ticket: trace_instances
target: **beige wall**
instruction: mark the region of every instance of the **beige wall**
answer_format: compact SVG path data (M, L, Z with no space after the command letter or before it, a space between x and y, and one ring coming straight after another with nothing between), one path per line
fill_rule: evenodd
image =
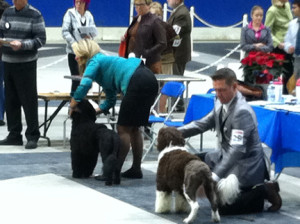
M195 42L196 41L239 41L241 28L194 28L192 35ZM98 28L99 35L96 40L99 42L120 42L121 37L126 31L127 27L113 27L115 28L107 27L102 28ZM62 37L61 32L61 28L59 27L50 28L46 28L47 36L47 43L63 43L65 42Z

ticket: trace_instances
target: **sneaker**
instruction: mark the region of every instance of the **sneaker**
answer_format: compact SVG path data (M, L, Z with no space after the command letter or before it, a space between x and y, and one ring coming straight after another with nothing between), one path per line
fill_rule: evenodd
M5 124L6 123L2 120L0 120L0 126L4 126Z
M143 175L141 169L135 170L132 168L130 168L130 169L122 173L121 172L121 177L133 179L142 179L143 177Z
M266 194L267 197L265 198L273 205L268 208L268 211L272 212L276 212L277 211L281 208L282 202L282 200L278 192L280 191L279 185L278 182L267 182L263 185L265 186Z
M29 140L26 145L25 148L26 149L33 149L37 148L37 142L32 140Z
M0 141L0 145L23 145L23 143L22 138L16 138L9 137L5 138L6 139Z

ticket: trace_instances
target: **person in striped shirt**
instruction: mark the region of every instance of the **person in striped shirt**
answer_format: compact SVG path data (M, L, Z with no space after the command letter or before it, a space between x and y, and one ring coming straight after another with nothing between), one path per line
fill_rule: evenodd
M13 0L13 5L5 10L0 21L0 37L6 41L2 45L2 60L4 63L4 77L5 85L6 105L7 123L9 135L4 139L0 141L0 145L23 145L22 130L21 108L23 108L27 125L25 135L27 140L26 149L33 149L37 147L37 143L40 136L39 128L38 115L37 86L36 80L37 70L38 49L46 43L46 38L45 25L43 17L39 11L28 3L28 0Z

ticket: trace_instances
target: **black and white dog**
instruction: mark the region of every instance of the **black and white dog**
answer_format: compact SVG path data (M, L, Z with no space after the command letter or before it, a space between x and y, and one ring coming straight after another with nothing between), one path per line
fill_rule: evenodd
M86 100L82 100L76 107L71 115L72 121L71 140L70 138L72 167L73 172L72 176L75 178L87 178L91 176L97 163L99 152L101 156L103 164L102 168L103 174L95 178L98 180L105 181L105 185L120 184L120 170L117 158L120 147L120 139L117 133L109 129L103 124L96 124L96 112L92 105Z
M157 176L156 180L157 188L156 195L155 212L160 213L166 213L171 211L172 205L172 191L175 195L175 212L188 212L190 207L190 212L188 217L184 219L184 223L190 223L196 218L199 207L197 200L197 190L202 187L211 205L212 213L212 221L219 222L220 218L218 210L219 205L228 204L232 203L239 193L239 184L235 175L231 175L227 178L220 181L221 185L220 185L213 181L211 169L195 155L191 154L184 148L185 142L180 131L175 128L167 128L161 128L158 134L158 143L157 148L160 153L158 158L159 162L157 172Z

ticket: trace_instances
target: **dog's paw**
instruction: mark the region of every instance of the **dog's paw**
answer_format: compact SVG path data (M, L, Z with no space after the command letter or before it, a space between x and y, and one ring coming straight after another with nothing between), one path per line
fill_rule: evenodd
M81 178L81 179L85 178L89 178L91 176L89 175L88 175L80 173L73 173L72 176L74 178Z
M193 221L188 217L184 219L183 222L187 224L191 223Z
M107 177L102 175L97 175L99 176L95 176L95 179L99 181L108 181L108 178Z
M97 175L99 176L95 176L95 179L99 181L105 181L105 185L110 186L113 184L113 180L112 179L102 175Z
M116 178L113 180L113 184L118 185L120 185L121 181L120 178Z
M216 212L212 211L212 221L215 222L220 222L220 216L218 210Z
M81 178L81 175L77 174L78 173L73 173L72 176L74 178Z
M108 186L112 186L112 180L107 180L109 181L105 181L105 185Z

